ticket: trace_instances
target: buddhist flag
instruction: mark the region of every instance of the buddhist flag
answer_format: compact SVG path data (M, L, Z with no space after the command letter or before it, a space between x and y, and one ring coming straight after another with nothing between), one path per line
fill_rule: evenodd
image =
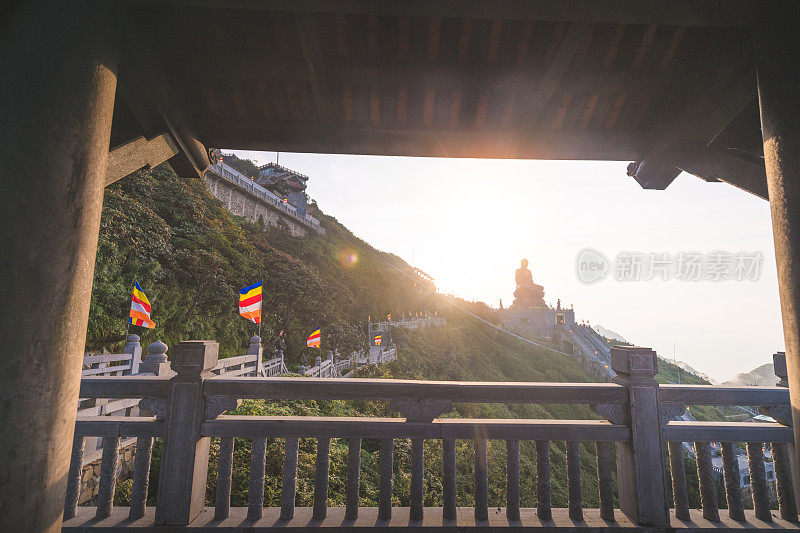
M390 312L387 316L387 321L391 322L391 316L392 316Z
M134 281L130 313L129 315L131 324L148 328L154 328L154 324L151 320L150 316L151 310L151 305L148 299L138 284L138 281Z
M381 335L377 335L374 337L374 341L376 346L380 346L381 344Z
M307 339L307 346L314 348L320 348L321 338L321 331L322 330L318 329L312 333Z
M239 314L243 317L259 325L261 321L262 296L263 280L251 285L243 288L239 290Z

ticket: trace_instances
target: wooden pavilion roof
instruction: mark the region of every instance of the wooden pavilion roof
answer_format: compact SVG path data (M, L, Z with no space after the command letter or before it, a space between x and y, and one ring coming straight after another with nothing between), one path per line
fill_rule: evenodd
M191 170L204 169L204 147L284 151L450 157L626 160L645 161L637 178L645 186L662 189L671 181L669 169L683 169L710 180L722 179L766 197L756 90L755 50L759 24L774 5L767 1L601 0L443 0L361 1L283 0L185 1L135 1L127 4L112 148L141 134L149 138L167 129L176 137Z

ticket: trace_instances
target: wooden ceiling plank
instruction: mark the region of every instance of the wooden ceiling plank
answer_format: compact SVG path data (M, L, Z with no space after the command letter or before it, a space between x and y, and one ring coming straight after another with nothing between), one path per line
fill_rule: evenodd
M337 42L337 49L340 57L347 58L349 54L347 20L347 15L343 13L337 13L335 17Z
M539 77L539 81L537 89L526 103L526 108L531 111L525 114L529 126L535 126L549 101L559 88L563 78L590 29L592 25L584 23L574 23L569 25L552 59Z
M526 20L523 24L517 48L517 53L515 61L517 66L521 66L526 63L527 57L529 51L531 38L533 33L534 25L534 21Z
M497 58L497 54L503 34L503 19L494 19L492 23L486 58L487 62L494 63Z
M422 122L424 127L429 127L433 124L434 112L435 99L436 91L434 88L428 88L425 92L423 107L423 118Z
M396 120L397 124L401 125L405 125L407 122L407 120L408 88L402 87L398 90L397 103Z
M406 60L410 45L410 18L407 16L400 16L398 19L399 30L398 41L398 60L402 62Z
M650 24L646 29L642 37L640 45L632 61L631 68L636 69L641 68L643 62L653 43L653 40L658 26L655 24Z
M754 27L763 11L763 0L728 0L724 2L699 2L691 0L572 0L568 2L561 0L545 0L534 2L527 0L484 0L480 2L433 2L429 0L382 0L378 2L365 2L361 0L271 0L267 2L260 0L181 0L179 8L223 8L229 10L261 10L312 13L376 14L380 16L461 17L480 19L502 18L506 20L542 20L568 22L588 22L634 24L656 24L701 27ZM175 8L175 0L129 0L130 4Z
M470 36L472 28L472 20L468 18L462 18L458 46L458 55L457 59L459 63L466 63L469 54L470 40Z
M441 19L438 17L432 17L430 21L429 32L428 52L427 53L428 62L434 63L438 57L440 44L441 24Z
M328 103L330 96L325 75L325 68L318 30L313 15L299 14L296 18L296 26L308 74L308 79L312 92L316 113L322 121L330 121Z
M458 127L460 119L460 112L462 103L463 93L463 89L457 88L453 91L452 102L450 112L450 118L449 122L451 127L455 128Z
M615 32L603 62L603 67L611 67L613 64L619 50L620 45L624 36L627 26L623 24L618 24L616 27Z

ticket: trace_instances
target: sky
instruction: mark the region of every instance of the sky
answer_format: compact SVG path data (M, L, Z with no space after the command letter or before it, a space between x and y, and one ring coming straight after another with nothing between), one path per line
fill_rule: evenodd
M357 235L377 248L395 254L434 277L441 291L499 306L513 303L514 273L523 257L529 259L534 282L543 286L547 303L574 306L576 318L613 330L634 344L654 348L662 357L679 359L720 382L771 361L773 352L784 349L769 207L766 201L723 183L708 183L683 173L664 191L643 190L626 172L627 162L498 160L280 153L280 164L309 176L307 191L325 213L334 216ZM692 258L707 262L697 281L646 275L649 253L674 268ZM588 248L606 257L607 277L588 283L578 273L578 255ZM224 150L263 164L277 160L274 152ZM730 271L720 258L743 257L747 268L758 266L758 273ZM639 280L614 279L631 276L630 261L646 266ZM722 265L737 279L714 280ZM696 271L684 265L685 277L696 278Z

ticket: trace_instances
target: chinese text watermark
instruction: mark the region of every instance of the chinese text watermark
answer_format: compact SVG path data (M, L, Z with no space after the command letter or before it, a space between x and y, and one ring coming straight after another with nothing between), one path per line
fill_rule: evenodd
M763 256L762 252L737 252L715 251L706 253L700 252L657 253L624 251L617 254L612 261L596 250L586 248L579 253L576 262L576 272L579 280L587 284L596 282L611 276L618 281L676 280L681 281L755 281L760 278Z

